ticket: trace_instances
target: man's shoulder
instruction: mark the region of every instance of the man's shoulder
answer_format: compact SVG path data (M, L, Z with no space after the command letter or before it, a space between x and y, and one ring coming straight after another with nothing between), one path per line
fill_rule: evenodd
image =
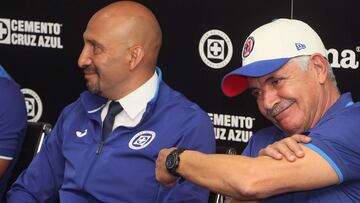
M10 80L6 78L1 78L0 76L0 91L2 95L7 95L5 96L0 96L0 105L3 106L11 105L12 106L20 105L24 105L24 96L21 92L20 87L15 81Z
M354 103L352 105L342 109L335 113L330 116L327 116L324 118L312 129L310 131L311 136L315 139L327 140L333 143L344 145L349 145L360 144L359 139L358 141L357 136L360 131L359 127L360 121L360 103Z
M197 125L202 125L211 126L211 122L210 118L206 112L198 105L190 100L185 96L181 93L171 88L164 83L160 87L159 95L154 104L151 108L153 108L152 114L152 118L165 119L168 124L173 124L177 126L183 124L196 126ZM169 119L166 118L171 118L171 123Z
M7 78L1 77L0 78L0 91L1 93L5 93L15 91L19 92L20 90L20 86L14 81Z
M159 104L162 105L172 106L174 111L180 111L185 113L198 112L204 112L204 110L196 103L192 101L188 98L182 93L170 87L164 82L162 82L161 87L161 92L159 96Z
M329 127L330 129L341 128L345 128L354 127L358 128L358 124L360 123L360 102L358 102L340 110L336 113L331 115L331 116L324 117L320 122L318 126L318 127L322 128L326 127L325 128Z
M62 114L69 115L77 115L80 110L85 110L85 109L81 101L81 99L79 96L78 98L65 106L62 111Z
M357 102L345 108L341 113L342 114L346 116L348 116L355 117L359 119L360 117L360 113L359 115L360 109L360 102Z
M72 110L80 110L89 111L91 112L96 111L103 107L103 106L106 102L108 100L104 98L93 94L88 91L83 91L77 99L69 104L63 109L67 111Z

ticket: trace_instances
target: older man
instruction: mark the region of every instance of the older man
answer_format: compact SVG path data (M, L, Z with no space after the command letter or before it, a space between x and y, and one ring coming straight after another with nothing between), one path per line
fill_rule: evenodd
M350 92L340 95L333 73L327 60L326 50L320 38L314 30L305 23L297 20L279 19L260 27L250 34L245 42L242 54L243 60L243 66L226 75L223 81L223 92L229 96L235 96L249 88L256 99L260 112L275 125L261 130L254 135L241 156L213 155L206 155L197 151L185 150L181 155L176 172L184 178L209 189L231 196L236 200L260 200L267 202L360 202L360 196L360 130L358 126L360 122L360 104L352 101ZM267 156L258 156L259 150L269 145L294 135L301 139L307 141L301 134L311 136L311 142L302 146L305 156L292 163L283 158L278 160ZM176 178L168 173L164 163L173 149L165 149L160 152L157 162L157 179L165 185L172 185ZM278 146L275 151L282 153Z
M186 181L179 182L175 188L169 189L161 186L155 179L155 160L160 149L173 146L177 146L201 151L207 153L213 153L215 149L215 138L211 122L207 114L179 93L173 90L162 81L160 68L156 68L157 59L161 43L161 31L155 16L146 8L137 2L121 1L109 5L99 11L91 18L83 35L84 47L78 61L85 74L88 90L81 94L79 99L65 108L53 130L46 140L40 152L28 168L17 180L8 195L8 202L49 202L58 194L61 202L121 202L148 203L207 202L209 191Z

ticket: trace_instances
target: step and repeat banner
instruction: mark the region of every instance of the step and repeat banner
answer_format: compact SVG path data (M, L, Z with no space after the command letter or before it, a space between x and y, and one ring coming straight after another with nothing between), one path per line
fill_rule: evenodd
M343 92L351 91L355 100L360 100L360 70L359 66L360 54L360 21L358 15L360 8L360 1L356 0L331 1L327 0L306 1L302 0L253 0L249 1L229 0L145 0L139 1L153 10L162 27L164 40L158 64L163 72L163 79L171 86L198 104L206 111L213 122L218 146L232 146L241 152L250 138L256 130L271 125L259 114L254 98L247 92L234 98L229 98L223 95L220 84L223 76L241 65L241 56L242 44L248 35L256 28L276 18L293 18L303 20L315 29L322 38L328 51L330 61L337 79L339 88ZM25 97L29 121L42 121L54 124L62 109L68 104L76 100L81 92L86 89L83 73L77 66L77 60L83 44L82 34L91 15L97 10L114 1L96 0L39 0L35 1L19 0L5 0L0 3L0 63L21 86Z

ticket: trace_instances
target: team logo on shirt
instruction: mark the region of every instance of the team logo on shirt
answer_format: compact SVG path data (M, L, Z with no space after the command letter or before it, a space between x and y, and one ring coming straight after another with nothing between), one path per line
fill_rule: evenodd
M85 136L86 134L87 136L87 131L89 130L85 129L84 131L76 131L76 136L80 138Z
M149 145L154 139L156 137L156 133L153 131L141 131L132 137L128 144L129 148L134 149L132 150L137 150L142 149Z

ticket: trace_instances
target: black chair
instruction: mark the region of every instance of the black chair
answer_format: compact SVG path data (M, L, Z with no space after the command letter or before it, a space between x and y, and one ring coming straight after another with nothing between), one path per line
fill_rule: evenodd
M14 167L12 175L9 180L7 186L8 190L10 188L22 171L26 169L36 154L40 151L41 145L46 135L47 135L51 132L52 128L51 124L43 122L28 122L28 125L25 137L23 143L21 151L16 164Z
M237 150L235 148L226 146L217 146L216 149L216 153L219 154L227 154L234 155L238 154ZM209 203L224 203L225 199L225 196L219 193L210 192L209 201Z

